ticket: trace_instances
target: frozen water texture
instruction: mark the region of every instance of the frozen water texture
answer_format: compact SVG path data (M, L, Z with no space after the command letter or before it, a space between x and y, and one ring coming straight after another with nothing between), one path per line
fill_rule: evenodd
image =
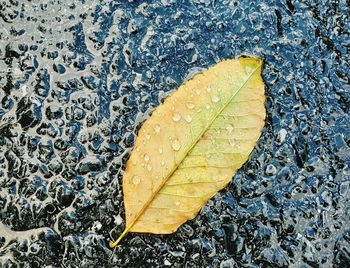
M0 261L2 267L145 267L344 267L350 264L350 132L349 128L350 88L349 58L350 44L350 3L346 0L211 1L207 0L181 1L168 0L143 2L139 1L89 0L71 1L45 0L37 1L1 0L0 5ZM184 81L205 68L221 60L241 55L254 55L265 59L263 74L266 84L268 118L261 138L250 159L236 175L231 184L212 199L195 219L183 225L175 234L168 236L128 234L112 256L107 244L122 231L124 223L121 183L122 172L140 125L161 102ZM136 185L142 178L133 178ZM116 232L108 233L117 225ZM174 150L179 148L174 140ZM164 130L155 127L155 132Z

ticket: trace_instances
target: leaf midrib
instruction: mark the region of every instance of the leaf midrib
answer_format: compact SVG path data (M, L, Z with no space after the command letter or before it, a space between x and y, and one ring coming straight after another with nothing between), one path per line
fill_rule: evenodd
M164 186L169 179L174 173L178 168L186 157L187 157L189 153L195 146L204 134L211 126L213 123L217 118L227 107L232 101L237 94L238 94L259 68L262 64L262 60L257 66L251 73L244 82L238 89L229 99L227 102L219 111L213 118L206 128L205 126L203 130L200 134L199 134L197 139L195 141L189 148L184 155L184 156L178 164L176 164L176 162L174 167L164 179L163 181L158 188L154 192L151 197L145 204L129 225L127 226L123 232L115 242L110 245L111 247L115 247L120 241L129 231L134 225L143 213L149 206L150 204L158 194L159 192Z

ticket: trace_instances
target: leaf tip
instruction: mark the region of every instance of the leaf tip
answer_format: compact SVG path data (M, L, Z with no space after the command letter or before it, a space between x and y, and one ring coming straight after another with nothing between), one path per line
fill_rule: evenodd
M247 57L243 56L238 59L241 63L243 63L257 66L258 67L262 66L263 62L263 59L256 57Z
M262 65L264 60L260 58L254 58L256 61L258 66L261 66Z

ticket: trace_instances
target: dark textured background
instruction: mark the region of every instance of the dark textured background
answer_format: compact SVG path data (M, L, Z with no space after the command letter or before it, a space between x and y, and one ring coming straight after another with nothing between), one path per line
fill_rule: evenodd
M221 267L350 267L350 132L349 128L350 88L349 58L350 48L350 0L294 0L260 1L242 0L220 1L120 1L0 0L0 267L7 267ZM124 220L121 185L122 171L131 149L137 130L150 112L172 91L190 75L223 59L232 58L240 55L254 55L265 59L263 75L266 85L268 119L261 138L250 159L234 178L228 187L211 199L195 219L183 225L175 234L167 236L128 234L112 255L107 245L111 240L109 231L118 226L111 235L115 238L123 229Z

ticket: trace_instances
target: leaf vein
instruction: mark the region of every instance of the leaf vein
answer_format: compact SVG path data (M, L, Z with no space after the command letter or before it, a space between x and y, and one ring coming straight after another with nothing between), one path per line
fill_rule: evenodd
M181 169L194 168L231 168L235 165L232 164L230 165L221 166L215 165L202 165L186 166L181 166L177 169L183 170Z
M174 208L159 207L155 206L150 206L150 208L155 209L169 210L181 212L186 213L191 213L199 210L201 208L197 208L190 210L182 210Z
M264 118L260 115L256 113L251 113L247 114L240 114L236 115L228 114L221 114L218 116L223 117L242 117L255 116L260 118L262 119Z
M188 156L198 156L209 155L220 154L235 155L240 155L243 153L237 152L228 152L218 151L216 152L209 152L201 153L191 154Z
M176 186L189 184L193 185L194 184L215 184L221 182L226 181L226 179L222 180L212 181L204 181L188 182L184 182L172 184L168 184L165 186Z
M179 194L170 193L166 192L159 191L159 194L167 195L171 196L175 196L187 198L201 198L206 195L200 196L190 196Z

